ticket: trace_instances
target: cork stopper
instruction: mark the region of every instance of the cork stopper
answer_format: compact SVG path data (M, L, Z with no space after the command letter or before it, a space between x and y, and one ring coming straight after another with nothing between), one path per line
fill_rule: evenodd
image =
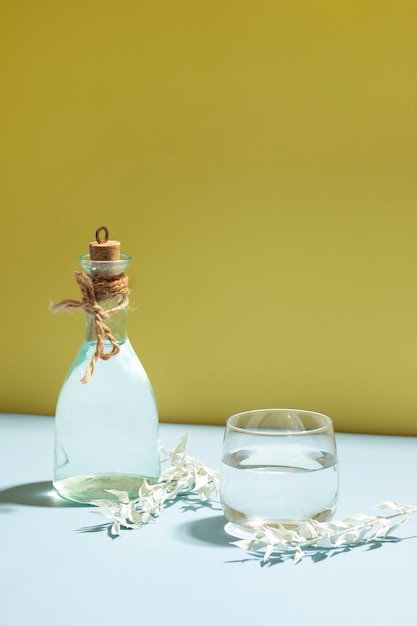
M109 261L120 260L120 241L108 240L109 234L108 228L104 226L100 226L96 231L96 241L90 242L89 246L90 252L90 259L96 261ZM103 230L104 234L104 238L100 239L100 234Z

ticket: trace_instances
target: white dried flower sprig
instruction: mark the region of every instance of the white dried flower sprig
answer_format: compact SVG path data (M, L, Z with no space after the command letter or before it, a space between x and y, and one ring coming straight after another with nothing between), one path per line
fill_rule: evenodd
M103 510L98 512L113 521L110 531L111 535L118 535L121 528L137 528L156 519L166 505L180 496L195 494L201 502L207 502L218 494L218 472L206 467L199 459L186 455L187 435L185 435L175 449L171 450L161 446L162 462L170 460L172 465L163 472L157 483L151 484L145 480L139 489L137 499L130 500L127 491L107 490L118 498L118 502L103 499L93 501L94 504Z
M289 525L278 524L274 526L261 526L253 529L254 534L253 538L239 540L231 543L248 552L264 551L263 562L267 561L274 552L295 551L293 562L295 564L306 554L305 550L309 548L322 549L333 549L372 542L386 538L392 534L394 530L408 522L412 515L417 511L417 507L386 501L374 507L378 509L387 509L393 511L391 515L373 516L358 514L340 521L320 522L314 520L302 521Z

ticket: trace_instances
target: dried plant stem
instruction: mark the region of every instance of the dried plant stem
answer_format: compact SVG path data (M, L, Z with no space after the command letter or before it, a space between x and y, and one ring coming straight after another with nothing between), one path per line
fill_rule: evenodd
M103 510L98 512L112 521L111 534L119 535L121 527L130 528L138 528L144 524L155 520L166 505L179 497L194 494L203 502L207 502L218 494L218 473L204 465L199 459L188 456L186 452L187 436L184 436L176 448L171 450L161 446L162 462L170 460L171 464L163 473L157 483L149 484L145 479L138 492L138 497L134 500L129 499L127 492L111 490L112 495L116 495L119 501L103 500L93 502Z
M294 564L298 562L305 554L304 550L308 548L327 549L337 548L366 543L391 536L394 530L408 522L412 516L417 511L417 507L386 501L374 507L378 509L386 509L395 511L391 515L371 516L360 514L347 518L343 521L319 522L314 520L302 521L289 525L280 524L276 526L261 526L251 529L254 537L233 542L237 546L249 552L264 552L263 560L267 561L275 551L295 551Z

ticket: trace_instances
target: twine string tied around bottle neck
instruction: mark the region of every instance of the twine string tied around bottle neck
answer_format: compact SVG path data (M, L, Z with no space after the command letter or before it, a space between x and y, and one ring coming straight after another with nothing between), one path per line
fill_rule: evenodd
M74 276L81 292L82 300L65 299L56 304L51 305L50 310L54 313L61 311L70 311L76 309L82 309L86 313L93 316L96 335L96 348L81 382L86 383L90 381L93 375L96 363L99 358L107 360L118 354L120 348L106 321L108 317L128 307L128 297L130 292L128 286L128 277L124 274L105 277L96 275L91 278L86 274L80 271L75 271ZM107 300L116 300L117 306L105 310L99 303ZM106 339L113 346L110 352L104 352L104 343Z

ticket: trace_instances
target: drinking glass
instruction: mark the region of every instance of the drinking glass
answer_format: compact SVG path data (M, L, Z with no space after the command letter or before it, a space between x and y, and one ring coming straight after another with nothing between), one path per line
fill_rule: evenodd
M249 411L234 415L227 420L223 445L223 454L220 472L220 496L224 513L229 523L225 527L227 532L238 536L259 526L292 523L303 520L314 519L320 521L329 521L336 510L338 499L338 465L336 444L332 420L325 415L311 411L275 408Z

